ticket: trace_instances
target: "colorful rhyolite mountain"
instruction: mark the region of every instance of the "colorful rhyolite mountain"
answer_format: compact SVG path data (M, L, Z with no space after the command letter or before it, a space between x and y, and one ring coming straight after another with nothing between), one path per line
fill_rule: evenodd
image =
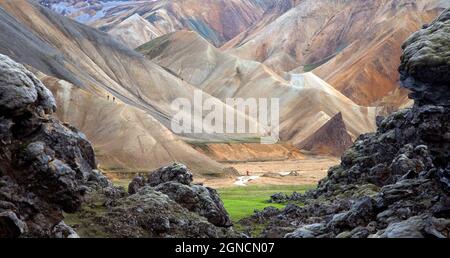
M19 62L31 66L54 92L59 105L58 117L62 120L82 129L93 142L99 157L100 166L108 170L128 170L137 171L144 169L156 168L174 161L181 161L186 163L196 172L210 175L222 171L222 165L197 152L167 129L175 112L170 107L172 100L180 97L192 99L196 88L178 78L159 66L149 61L145 57L115 40L109 35L56 14L47 9L21 0L0 2L0 29L3 35L0 39L0 53L7 54ZM216 98L215 102L226 110L228 106ZM203 135L204 140L217 137L213 135Z
M148 41L156 36L160 36L178 30L187 29L195 31L218 47L245 30L264 17L279 13L279 9L286 10L291 8L296 1L291 0L174 0L109 1L103 0L88 1L64 0L45 0L40 3L60 13L92 26L111 33L130 46L135 47Z
M398 91L399 81L397 70L400 61L401 45L410 34L420 28L423 24L431 21L445 8L450 6L450 1L432 0L382 0L378 1L356 0L347 1L329 0L305 0L269 24L262 27L251 28L226 44L222 49L246 59L256 60L265 64L281 74L293 72L313 71L319 76L352 100L361 105L376 105L382 102L398 107L406 103L406 90ZM394 94L404 101L400 103L394 99L385 99L385 97Z
M221 100L228 98L280 98L280 131L282 140L289 141L295 144L299 143L311 135L338 113L342 112L343 120L347 127L349 134L354 138L364 132L374 131L375 127L375 109L359 106L321 79L312 73L294 74L287 81L265 65L255 61L246 60L220 51L194 32L180 31L158 38L138 48L146 57L180 77L185 81L201 89L207 93Z
M0 38L0 51L29 66L55 94L60 108L56 114L61 120L69 122L84 131L93 142L101 164L111 170L127 170L135 171L162 166L172 161L181 161L203 175L220 172L224 167L185 143L186 140L204 143L254 139L263 135L240 136L207 134L175 135L170 129L170 123L175 113L170 104L179 97L193 100L195 90L201 89L206 97L212 97L216 104L227 110L235 109L225 104L226 98L280 98L280 137L285 143L316 152L338 155L360 134L375 130L375 115L411 104L406 96L407 90L398 88L396 69L400 54L400 43L423 23L432 19L445 7L449 5L448 1L431 0L427 1L387 0L380 1L292 0L198 0L112 1L42 0L39 5L22 0L0 2L0 27L4 37ZM237 112L247 121L256 123L255 117ZM339 130L336 134L327 133L336 125ZM68 16L90 26L84 25L62 16ZM324 134L330 137L324 141Z
M297 73L314 70L316 75L323 79L357 104L368 106L381 106L380 112L388 113L411 104L407 97L408 90L399 88L399 79L395 69L399 64L401 45L408 35L436 17L443 9L450 6L450 1L434 0L393 0L371 1L360 0L348 1L326 0L234 0L230 1L194 0L103 1L99 0L91 2L71 0L46 0L42 3L66 15L108 32L133 48L153 39L171 32L185 29L195 31L214 45L242 58L257 61L263 63L285 78L289 79L289 73Z

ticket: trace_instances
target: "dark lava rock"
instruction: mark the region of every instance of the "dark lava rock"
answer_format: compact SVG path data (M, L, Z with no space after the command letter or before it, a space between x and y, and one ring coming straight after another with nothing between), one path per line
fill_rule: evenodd
M19 237L21 235L27 231L27 226L24 222L20 220L14 212L10 211L5 211L0 213L0 229L1 235L2 237L15 238Z
M141 176L136 176L138 177L133 178L128 187L128 192L129 194L133 194L137 193L139 189L145 186L146 182L145 178Z
M50 91L30 72L4 55L0 55L0 137L2 145L0 151L0 212L1 216L0 237L31 237L35 236L42 237L51 236L51 232L55 225L59 224L63 218L63 212L73 212L80 208L86 187L93 178L91 176L96 166L94 152L89 142L83 134L74 128L64 124L51 116L56 108L54 99ZM97 182L92 182L91 186L98 186Z
M304 196L302 194L295 192L290 195L287 195L283 193L277 193L272 195L268 201L270 203L277 203L296 202L301 202L304 200Z
M217 226L226 227L232 226L232 223L227 212L224 207L217 192L211 188L198 185L187 186L173 181L158 185L155 189L169 196L173 200L185 208L202 216L208 219L208 221Z
M159 169L146 178L135 178L130 185L130 195L122 188L115 187L96 167L96 162L93 148L84 135L75 128L61 122L51 116L56 107L54 97L33 74L7 57L0 54L0 237L45 237L60 238L97 237L236 237L231 227L231 222L216 191L199 185L191 185L192 173L183 165L177 164Z
M448 238L448 235L441 232L446 232L450 226L450 221L447 219L443 219L435 218L429 215L423 215L411 217L406 220L390 224L387 228L378 232L373 237L386 238L422 238L426 237L437 238Z
M163 167L149 174L146 183L151 186L156 186L162 183L169 182L177 182L181 184L188 185L192 184L193 178L192 172L188 170L186 166L182 164L175 163L169 166Z
M129 186L129 193L132 194L138 192L140 188L147 186L154 187L155 190L165 194L183 207L208 219L209 222L220 227L228 227L232 226L231 220L217 192L213 189L199 185L192 185L193 178L192 173L185 165L176 163L169 166L164 167L152 172L145 178L140 176L133 179Z
M79 238L79 236L75 231L74 229L64 223L64 221L62 221L54 227L52 231L52 237L57 238Z
M437 105L450 106L450 38L448 34L450 29L450 12L447 10L433 22L414 34L404 43L403 48L402 62L399 70L401 75L402 85L412 91L411 96L417 104L432 104Z
M139 189L137 193L118 200L117 204L104 213L95 217L95 222L109 237L178 237L201 238L231 237L236 236L231 229L223 227L217 227L212 224L204 217L196 213L190 211L164 193L157 191L154 187L146 186Z
M404 52L400 69L403 85L412 91L411 97L416 102L412 108L399 111L383 119L377 119L378 129L375 133L361 135L349 149L344 152L340 165L330 168L327 177L321 181L316 189L306 193L300 197L305 205L301 207L289 205L284 209L267 212L258 212L240 222L245 226L265 225L261 237L296 237L300 238L321 237L357 238L376 237L402 238L407 237L450 237L450 104L450 58L450 9L444 12L438 19L408 39L404 46ZM276 199L290 199L284 196Z
M275 193L277 194L273 194L270 198L269 202L272 203L282 203L287 202L288 198L288 196L286 194L282 193Z

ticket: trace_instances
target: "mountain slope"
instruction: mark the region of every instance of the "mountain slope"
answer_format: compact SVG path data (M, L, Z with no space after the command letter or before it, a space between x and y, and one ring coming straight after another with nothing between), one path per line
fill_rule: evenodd
M180 98L193 99L196 88L188 84L154 63L149 61L140 54L120 43L107 34L72 21L64 17L57 15L45 8L29 4L25 1L1 2L2 12L2 30L8 37L3 38L0 47L1 52L8 53L20 62L28 64L45 73L70 82L104 98L112 94L123 102L145 110L166 126L170 127L171 118L177 112L171 108L171 103L176 99ZM213 100L227 111L228 106L218 100ZM209 96L205 94L205 99Z
M37 0L41 5L47 7L60 14L71 18L79 22L84 23L91 22L101 18L107 15L110 11L110 10L123 5L127 5L133 2L138 2L131 0L67 0ZM153 2L153 0L146 0L146 2Z
M319 0L306 0L301 2L295 7L256 33L243 40L237 41L235 45L227 45L228 51L243 58L260 61L282 74L294 70L294 72L315 70L317 75L335 87L358 104L365 105L374 105L392 91L398 88L398 74L394 72L399 63L400 47L402 43L410 33L416 30L424 23L431 21L445 7L450 5L449 1L431 0L394 0L372 1L357 0L353 1Z
M352 145L352 138L348 133L344 122L342 118L342 114L338 113L312 135L297 145L298 148L303 149L317 153L331 153L332 155L339 156Z
M126 44L132 48L135 48L155 38L163 35L164 33L147 21L137 14L135 14L124 20L108 32L111 35L118 39L123 43Z
M58 108L56 115L61 121L77 126L88 138L94 145L97 159L100 167L106 171L115 172L135 172L152 170L176 161L185 161L194 171L207 174L222 169L222 165L211 160L193 149L150 115L135 107L122 103L117 103L110 100L99 98L65 81L37 72L38 77L52 92L56 99Z
M247 84L251 83L255 88L257 84L262 89L266 86L287 84L285 80L260 63L241 59L223 53L208 42L196 33L188 31L180 31L165 35L139 47L137 50L143 54L149 59L182 78L187 82L223 100L228 97L242 96L243 92L248 88Z
M267 26L272 22L285 13L297 5L301 0L293 0L289 1L274 1L273 6L266 11L263 16L259 20L244 31L237 35L232 39L225 43L221 48L225 50L232 48L238 47L246 42L247 39L252 37Z
M155 0L116 2L110 3L102 1L96 1L90 5L80 5L80 3L64 0L57 0L52 3L48 2L43 4L61 13L65 12L67 16L71 17L107 32L115 30L117 26L124 28L122 22L132 16L138 15L147 21L163 35L170 32L185 29L196 31L203 37L218 47L237 35L259 20L268 12L281 2L287 4L294 0L204 0L200 1L196 0ZM147 42L145 35L136 35L140 41ZM130 45L133 46L134 40L130 40ZM148 26L141 23L144 28Z
M222 100L229 98L280 98L280 133L283 140L288 140L298 144L317 130L338 112L342 113L349 132L353 138L364 132L374 131L375 109L359 106L312 73L293 75L292 80L288 81L279 76L268 67L258 62L241 59L235 56L224 53L193 32L180 31L160 37L138 48L148 58L169 70L191 84Z
M303 206L291 205L287 208L277 211L272 209L259 212L242 222L253 227L260 226L264 227L263 234L259 237L319 238L450 238L449 194L450 186L450 140L448 136L450 132L450 57L450 8L434 21L408 38L404 45L399 69L402 85L412 91L410 97L414 102L413 107L396 112L383 120L376 133L362 135L342 157L340 165L331 167L326 178L320 181L317 188L302 195L295 194L284 199L294 203L302 202Z
M101 100L107 100L108 96L118 104L126 104L139 109L155 118L158 122L168 127L174 112L170 107L172 101L177 98L182 97L192 100L196 88L190 85L169 73L164 69L146 59L138 53L114 40L107 34L80 24L53 13L45 8L33 5L25 1L1 1L0 6L0 27L4 36L0 40L0 52L9 55L17 61L31 66L45 74L67 81L83 89L93 96ZM183 159L179 160L190 165L195 163L197 152L192 155L185 155ZM172 161L177 161L178 154L171 153L174 148L167 148ZM127 166L134 167L132 160L127 160ZM221 171L221 166L213 170L207 173ZM99 138L104 133L112 133L98 130ZM158 140L164 141L165 137L152 137ZM222 102L216 100L217 104L227 108ZM88 110L89 106L84 106L82 110ZM119 135L112 134L108 137L116 137ZM83 120L73 119L81 123ZM83 127L82 123L75 126ZM122 157L127 155L125 150ZM213 137L207 135L203 137Z

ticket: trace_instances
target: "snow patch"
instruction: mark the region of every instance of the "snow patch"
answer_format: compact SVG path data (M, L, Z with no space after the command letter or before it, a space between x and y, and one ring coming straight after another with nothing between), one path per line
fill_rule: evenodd
M78 8L71 4L67 2L63 2L55 3L51 4L50 8L54 11L58 13L63 15L68 16L80 13L81 14L73 18L80 23L89 23L100 19L105 17L107 12L112 9L116 7L125 5L132 6L135 4L158 1L159 0L135 1L121 1L116 1L101 2L101 9L99 10L93 15L88 14L87 12L83 13L83 11L88 10L92 7L88 1L88 6L78 7ZM121 11L113 14L114 16L122 14L125 11Z

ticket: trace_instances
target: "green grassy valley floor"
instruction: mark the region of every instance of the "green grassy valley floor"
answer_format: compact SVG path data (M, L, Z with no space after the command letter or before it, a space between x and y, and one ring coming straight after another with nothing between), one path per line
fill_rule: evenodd
M271 206L277 208L283 208L286 204L269 203L270 196L276 193L292 194L294 192L303 193L316 187L315 185L252 185L248 186L240 186L221 188L216 189L219 193L224 205L230 216L237 231L243 231L243 229L239 222L242 219L251 216L255 210L262 210L266 207ZM130 180L114 180L114 184L118 186L122 186L127 189ZM255 227L252 231L254 236L259 235L259 229Z
M270 199L270 196L276 193L282 193L291 194L294 192L303 193L308 190L312 189L316 186L306 185L266 185L250 185L252 186L223 188L217 189L220 195L225 207L234 223L236 223L241 219L252 215L255 209L260 210L264 209L265 207L272 206L276 208L282 208L286 205L266 202Z

